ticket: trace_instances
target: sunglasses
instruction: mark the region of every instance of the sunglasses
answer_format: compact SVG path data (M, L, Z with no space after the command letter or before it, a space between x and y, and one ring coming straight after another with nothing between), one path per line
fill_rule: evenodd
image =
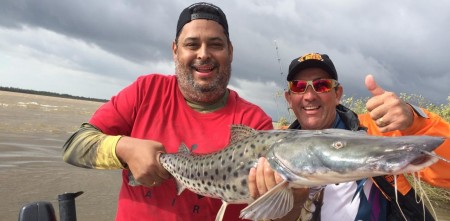
M307 81L299 80L290 81L288 82L289 90L293 92L294 93L305 93L309 85L311 86L316 93L325 93L338 86L339 84L336 80L332 79L319 79L315 80L311 80Z

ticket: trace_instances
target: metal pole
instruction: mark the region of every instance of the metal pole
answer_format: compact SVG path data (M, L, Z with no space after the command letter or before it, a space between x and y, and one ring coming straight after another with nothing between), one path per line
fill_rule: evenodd
M66 193L59 195L58 196L59 205L60 221L75 221L77 220L76 216L75 199L77 197L83 193L83 191L78 191L80 192L72 193Z

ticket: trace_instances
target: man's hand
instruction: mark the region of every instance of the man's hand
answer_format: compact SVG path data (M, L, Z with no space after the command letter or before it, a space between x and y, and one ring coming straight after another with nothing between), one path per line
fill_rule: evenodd
M248 177L249 183L249 191L251 196L255 199L264 194L279 183L283 181L283 178L273 171L270 166L268 162L265 158L260 158L258 161L257 167L251 169Z
M251 169L248 178L248 184L250 195L255 199L256 199L278 184L283 181L283 178L271 168L269 162L264 158L260 158L258 161L257 167ZM300 214L302 208L309 195L309 188L297 188L293 189L294 201L294 206L292 210L284 217L276 220L284 221L285 220L297 220Z
M161 143L154 141L150 140L146 140L128 137L122 137L119 141L116 148L116 153L119 159L122 163L127 164L133 175L136 181L147 187L158 185L170 177L170 173L167 172L162 166L159 161L159 157L161 153L165 153L165 148Z
M412 125L414 118L413 111L411 107L405 102L400 99L395 93L387 91L377 85L372 75L367 75L365 79L365 84L370 93L374 96L368 100L366 104L366 107L369 112L371 117L375 122L379 128L380 132L386 132L396 130L402 130L406 129Z

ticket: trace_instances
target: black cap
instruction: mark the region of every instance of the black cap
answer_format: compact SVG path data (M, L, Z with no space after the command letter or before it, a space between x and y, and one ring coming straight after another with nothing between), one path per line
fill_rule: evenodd
M333 79L338 80L337 72L333 63L329 57L329 56L325 54L314 53L310 53L302 56L293 60L289 66L289 72L287 77L287 81L291 81L296 74L302 70L309 68L320 68L327 72Z
M218 23L223 26L225 34L229 38L228 26L226 17L222 10L218 7L210 3L200 2L199 3L195 3L184 9L181 13L178 20L176 33L176 37L178 37L184 25L195 19L204 19L216 21Z

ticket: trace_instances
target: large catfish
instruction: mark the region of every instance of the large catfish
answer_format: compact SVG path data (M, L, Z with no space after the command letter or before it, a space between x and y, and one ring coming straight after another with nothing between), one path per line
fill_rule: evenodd
M257 131L245 126L235 125L232 129L232 137L229 145L220 151L208 154L194 154L182 143L177 154L161 154L160 161L165 169L172 174L176 181L179 195L186 188L200 195L221 199L223 204L215 220L222 220L227 204L251 204L241 211L241 218L257 220L281 218L293 208L293 196L291 188L304 187L312 187L358 180L363 178L391 174L411 173L433 164L438 158L430 156L431 152L443 142L445 138L428 136L411 136L391 137L371 136L361 131L357 132L339 129L311 130L277 130ZM255 201L249 194L247 180L250 168L256 167L259 157L266 157L272 168L283 177L284 181L273 188Z

